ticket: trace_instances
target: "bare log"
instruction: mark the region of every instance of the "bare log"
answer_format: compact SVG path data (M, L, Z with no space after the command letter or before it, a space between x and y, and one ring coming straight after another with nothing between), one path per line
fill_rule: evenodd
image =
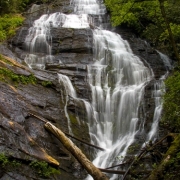
M104 174L96 167L93 165L91 161L87 159L87 158L77 146L75 146L71 140L65 136L65 135L61 130L57 128L49 122L48 122L44 125L45 127L45 128L57 137L68 151L80 162L87 171L94 179L95 180L109 180L109 178Z

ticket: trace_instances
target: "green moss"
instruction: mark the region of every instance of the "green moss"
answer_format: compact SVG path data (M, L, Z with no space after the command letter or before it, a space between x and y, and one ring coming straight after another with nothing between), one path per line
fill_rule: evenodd
M36 173L41 177L47 178L51 176L52 175L56 174L60 174L60 171L48 165L49 164L43 161L34 161L30 163L30 167L31 167L35 170L35 174Z
M164 101L163 106L164 111L163 114L163 118L161 122L162 125L166 127L172 132L180 132L180 100L179 96L180 90L180 72L174 72L172 76L168 77L168 78L165 82L166 88L167 90L163 98Z
M6 157L4 153L1 153L0 156L0 163L3 167L7 165L9 162L8 158Z
M29 165L34 171L34 173L41 177L46 178L50 177L51 175L60 174L60 171L51 166L46 162L42 161L32 161ZM16 169L21 168L22 164L24 163L19 160L15 160L17 159L7 157L4 153L0 153L0 168L2 168L6 171L12 170L11 171ZM26 163L27 165L27 162Z
M69 117L72 124L78 124L78 122L74 114L70 113L69 112Z
M4 153L0 153L0 167L5 168L3 169L9 170L13 168L17 168L21 166L21 165L20 161L10 158L7 157Z
M22 75L18 75L13 72L10 70L6 68L0 68L0 81L9 82L9 83L11 82L17 84L21 83L23 84L27 84L31 83L32 84L36 84L37 82L37 80L35 76L33 75L28 76Z
M50 87L54 84L50 81L43 81L41 82L42 86L46 87Z

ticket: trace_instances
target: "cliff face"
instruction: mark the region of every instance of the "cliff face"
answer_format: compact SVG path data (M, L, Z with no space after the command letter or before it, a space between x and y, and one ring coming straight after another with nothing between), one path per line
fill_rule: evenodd
M25 44L25 39L28 34L28 30L36 19L45 13L59 12L68 14L73 11L73 7L66 1L62 0L48 6L42 5L33 5L26 15L26 20L23 26L17 32L16 36L11 39L7 45L1 45L0 50L1 53L11 58L11 59L5 57L0 60L0 69L9 69L13 74L19 76L14 79L7 75L7 78L1 79L0 84L0 153L4 153L11 160L17 160L21 162L21 167L11 167L7 169L2 166L0 172L0 179L20 179L24 180L37 179L44 179L44 177L32 169L29 164L36 159L45 161L55 166L59 165L61 171L60 175L51 176L49 179L61 179L65 180L76 179L84 179L86 175L83 169L57 140L43 128L43 122L33 115L35 115L48 120L65 132L68 132L68 122L65 113L65 97L63 85L59 83L57 73L63 74L68 76L76 90L78 97L91 101L91 92L87 80L87 72L86 65L93 63L93 35L91 29L51 28L52 40L52 54L54 57L51 62L45 62L45 70L33 70L28 67L24 61L27 51ZM145 102L140 109L140 115L146 111L146 129L150 128L150 123L152 120L154 112L154 100L152 96L153 82L165 74L166 69L158 53L154 50L145 42L135 37L133 33L126 29L117 28L116 30L123 38L128 40L134 53L140 57L144 61L146 65L151 67L154 72L154 79L147 85L144 97ZM90 140L86 119L87 115L81 103L72 101L70 97L67 106L68 113L71 117L72 130L74 135L90 143ZM87 157L91 157L89 147L75 141L74 142L86 153ZM33 75L34 81L28 80L26 84L21 80L17 80L20 76L25 77L30 79ZM143 114L141 118L145 118ZM77 113L79 118L77 120Z

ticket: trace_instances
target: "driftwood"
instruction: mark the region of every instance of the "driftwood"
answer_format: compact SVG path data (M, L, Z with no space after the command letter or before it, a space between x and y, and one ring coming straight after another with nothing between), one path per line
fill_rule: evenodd
M92 144L86 142L80 139L69 134L65 132L63 132L65 135L76 140L80 142L82 142L82 143L97 149L102 150L100 151L104 151L106 150L102 148ZM48 121L41 117L31 113L28 113L31 115L44 122L44 123L48 122Z
M104 174L96 167L93 165L91 161L87 159L87 158L78 147L74 145L70 139L66 137L64 133L59 129L57 128L49 122L48 122L44 124L45 128L58 138L67 150L80 162L87 171L94 179L95 180L109 180L109 178Z

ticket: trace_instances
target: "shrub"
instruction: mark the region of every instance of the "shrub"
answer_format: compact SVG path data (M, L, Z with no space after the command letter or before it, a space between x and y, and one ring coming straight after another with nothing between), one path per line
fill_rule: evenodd
M21 26L23 22L24 18L20 15L6 14L7 15L0 16L0 42L1 42L14 35L15 35L15 34L17 27Z
M163 112L163 117L162 122L170 131L175 132L180 132L180 97L179 99L180 93L180 72L174 72L174 74L169 77L165 82L165 84L167 89L166 93L165 93L163 98L164 102L163 107L164 111Z

